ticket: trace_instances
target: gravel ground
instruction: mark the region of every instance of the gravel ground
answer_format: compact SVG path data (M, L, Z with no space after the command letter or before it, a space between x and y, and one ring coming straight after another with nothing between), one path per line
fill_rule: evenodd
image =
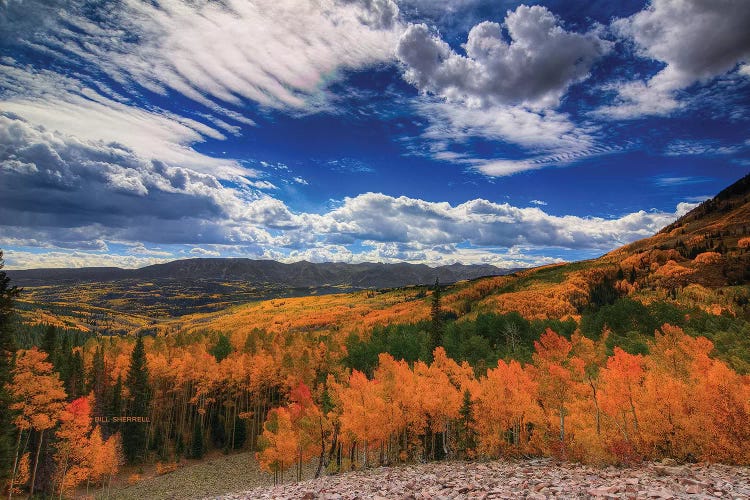
M137 500L170 500L197 499L264 486L273 485L273 476L261 471L253 453L244 452L228 455L216 454L201 461L192 461L173 472L158 476L151 466L144 472L142 480L133 485L128 485L126 481L128 474L135 471L124 471L117 484L113 485L108 497L105 492L98 491L94 492L96 499ZM314 476L316 462L305 467L303 471L303 479L308 479ZM284 475L287 482L293 482L294 475L291 471Z
M670 499L679 498L702 499L725 498L730 499L750 499L750 468L701 464L677 465L671 462L646 464L630 468L606 467L602 468L566 463L558 463L547 459L512 462L505 461L470 463L456 462L380 468L343 474L274 487L262 487L239 493L208 497L224 500L255 499L319 499L332 500L375 499L448 499L467 498L490 499L608 498L643 499Z

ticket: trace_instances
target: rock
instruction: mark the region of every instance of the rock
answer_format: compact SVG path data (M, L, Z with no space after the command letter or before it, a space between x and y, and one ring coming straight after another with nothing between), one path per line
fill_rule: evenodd
M268 499L339 500L371 499L382 500L394 498L415 500L428 499L510 499L525 498L539 500L546 498L615 498L664 500L689 498L704 500L717 497L726 498L750 499L750 468L716 465L678 465L668 462L645 464L629 468L599 468L577 464L559 463L547 460L505 462L501 461L479 463L465 462L443 462L394 467L382 467L323 477L305 482L258 489L217 497L224 500Z

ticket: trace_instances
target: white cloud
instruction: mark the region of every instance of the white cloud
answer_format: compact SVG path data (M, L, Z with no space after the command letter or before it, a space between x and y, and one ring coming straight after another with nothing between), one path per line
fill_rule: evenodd
M237 179L258 175L252 170L243 168L231 160L213 158L197 152L189 146L194 143L203 141L205 137L223 139L224 135L209 126L162 111L149 111L125 104L87 88L78 80L48 71L10 65L0 63L0 91L4 92L2 111L19 116L29 123L49 130L53 133L60 133L80 141L93 142L99 141L133 151L143 158L152 159L229 179Z
M342 206L334 209L323 217L324 221L333 220L326 230L320 229L320 233L340 232L361 240L399 244L416 243L435 246L467 243L476 247L491 247L508 248L518 246L555 247L578 249L609 249L655 233L678 217L675 213L641 211L628 214L616 219L570 216L552 216L537 208L520 208L479 199L452 206L447 203L436 203L404 197L395 198L377 193L368 193L352 198L346 198Z
M134 244L130 244L127 252L128 254L145 256L158 257L164 257L164 258L173 256L173 252L166 251L156 248L148 248L142 243L139 242Z
M222 254L218 251L205 249L200 247L195 247L190 250L190 254L201 257L218 257Z
M569 86L588 77L592 64L609 49L609 43L592 33L582 34L567 31L561 27L558 19L546 7L521 5L514 11L509 11L503 25L492 22L483 22L473 27L464 46L466 56L458 54L444 41L431 33L425 24L410 25L402 35L397 50L398 57L405 67L405 79L421 91L475 107L498 105L525 105L537 108L556 107ZM507 30L511 42L505 40L503 29Z
M654 184L659 187L665 187L686 185L693 184L704 183L710 179L704 177L686 176L658 176L653 178Z
M750 4L745 0L726 0L716 1L694 0L652 0L646 8L630 17L614 21L611 28L618 36L632 42L639 56L664 63L665 67L646 82L640 81L622 82L615 87L619 96L614 104L598 109L598 114L615 118L634 118L647 115L664 115L679 109L683 105L678 98L677 91L684 89L696 82L705 82L734 69L741 63L747 63L750 55Z
M117 255L77 251L71 252L59 252L53 251L42 253L15 250L5 252L6 269L60 268L103 267L139 268L149 265L167 262L175 259L171 258L144 257L129 255Z
M258 181L249 181L247 184L257 189L266 190L276 190L279 188L272 183L264 180Z
M490 177L507 176L526 171L557 166L564 166L584 158L612 153L623 149L617 146L603 146L599 144L600 131L594 126L589 124L575 125L566 114L551 110L533 110L519 106L498 106L487 108L472 108L456 103L423 99L415 107L428 121L428 125L420 138L430 141L426 154L437 160L466 165ZM469 153L457 152L463 144L475 137L512 143L521 146L530 153L521 159L477 157Z
M423 97L415 106L418 112L427 118L429 124L421 138L433 141L429 153L435 159L468 165L488 176L503 176L553 166L562 166L584 157L611 152L609 148L596 146L596 128L589 124L575 125L566 114L554 110L571 85L586 79L593 63L610 50L610 44L593 32L582 34L564 30L558 19L546 7L522 5L508 12L503 24L484 22L472 27L464 46L466 56L459 54L424 25L410 25L402 35L397 53L404 66L404 78L422 92L434 97ZM519 145L533 154L522 159L478 157L470 153L458 152L454 145L476 137ZM507 42L503 29L511 38Z
M544 206L548 205L548 203L544 201L535 199L533 200L531 200L530 203L533 204L540 206Z
M376 0L299 2L295 0L229 0L224 2L164 0L158 3L124 0L114 12L106 12L108 22L93 24L73 10L52 34L38 42L64 56L73 56L95 65L116 81L133 83L157 93L177 92L231 119L237 119L228 110L249 101L276 108L310 109L326 100L322 90L338 71L362 68L391 58L400 27L397 22L398 8L391 0Z
M309 184L308 181L301 177L294 177L293 180L295 183L303 185L307 185Z
M694 156L698 155L705 156L711 156L730 155L741 151L747 145L723 145L714 141L699 141L677 140L670 143L666 148L664 153L668 156Z

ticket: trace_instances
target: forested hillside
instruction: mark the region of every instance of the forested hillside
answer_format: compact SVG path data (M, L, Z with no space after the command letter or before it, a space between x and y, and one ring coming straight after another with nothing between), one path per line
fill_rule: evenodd
M543 456L594 463L627 463L663 459L750 464L750 253L748 177L653 236L590 261L545 267L458 283L261 301L214 312L134 325L127 335L107 335L34 319L2 316L4 337L18 348L13 367L6 369L8 408L2 416L16 423L8 442L10 488L24 493L31 489L66 495L78 488L105 488L123 460L128 464L158 463L162 473L174 469L182 457L200 458L210 450L254 450L262 467L276 474L298 474L307 462L320 474L374 465L460 458ZM17 297L6 287L7 304Z

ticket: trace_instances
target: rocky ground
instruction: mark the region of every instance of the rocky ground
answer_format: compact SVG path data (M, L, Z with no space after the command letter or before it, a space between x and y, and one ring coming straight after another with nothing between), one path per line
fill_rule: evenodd
M467 498L490 499L607 498L648 499L670 499L677 498L706 499L713 498L750 499L750 468L718 465L678 465L674 463L645 464L632 468L600 468L566 463L562 464L547 460L533 460L521 462L451 463L434 463L411 466L380 468L325 477L293 484L259 488L243 492L216 497L225 500L250 499L284 499L288 498L337 500L370 499L446 499Z

